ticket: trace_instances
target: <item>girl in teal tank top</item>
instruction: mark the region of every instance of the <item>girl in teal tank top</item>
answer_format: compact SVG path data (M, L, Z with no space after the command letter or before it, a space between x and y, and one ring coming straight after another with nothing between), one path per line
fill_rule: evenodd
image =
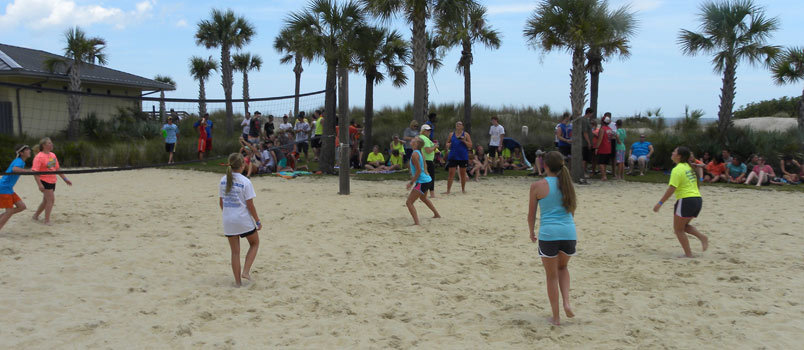
M559 300L559 291L563 300L563 307L567 317L574 317L571 307L569 294L570 284L568 265L570 257L574 255L577 237L574 221L574 213L577 202L569 171L565 165L563 155L556 151L551 151L544 156L547 176L544 180L533 183L530 189L528 219L529 232L531 241L538 244L538 253L541 258L545 271L547 292L552 311L551 322L556 325L560 325ZM541 205L541 215L539 225L538 238L535 231L536 213L539 205Z
M412 154L409 162L411 173L411 178L407 185L407 189L411 191L406 201L406 205L414 221L414 225L420 224L416 210L413 203L418 199L425 203L434 214L433 218L441 218L433 204L426 196L427 191L432 190L433 183L431 178L426 169L423 155L421 151L423 144L423 140L416 136L411 142L411 146L414 150Z

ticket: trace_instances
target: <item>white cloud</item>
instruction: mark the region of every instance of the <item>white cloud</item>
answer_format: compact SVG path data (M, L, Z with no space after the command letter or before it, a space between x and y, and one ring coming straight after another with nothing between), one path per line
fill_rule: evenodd
M181 20L177 21L175 25L180 28L187 27L188 24L186 20L184 19L179 19Z
M24 26L36 29L77 25L87 26L97 23L113 24L118 28L122 28L134 21L138 21L151 16L156 0L146 0L136 3L134 10L126 11L120 8L106 7L99 5L80 5L72 0L14 0L5 7L5 13L0 14L0 27L7 27Z
M535 3L520 3L516 4L493 5L487 6L488 13L491 15L500 14L506 14L527 13L533 11L536 7Z

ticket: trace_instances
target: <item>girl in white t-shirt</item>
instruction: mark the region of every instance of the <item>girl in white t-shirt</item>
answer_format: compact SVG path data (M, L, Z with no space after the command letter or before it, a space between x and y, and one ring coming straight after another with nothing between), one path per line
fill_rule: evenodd
M241 286L241 277L251 281L249 272L257 253L259 245L259 239L257 231L261 230L261 223L253 202L256 195L250 180L241 174L245 167L244 157L239 153L234 153L229 156L227 173L220 181L219 187L220 191L219 203L222 213L224 235L227 237L231 250L231 263L237 288ZM247 238L249 245L249 249L246 255L245 261L241 274L240 265L240 237Z

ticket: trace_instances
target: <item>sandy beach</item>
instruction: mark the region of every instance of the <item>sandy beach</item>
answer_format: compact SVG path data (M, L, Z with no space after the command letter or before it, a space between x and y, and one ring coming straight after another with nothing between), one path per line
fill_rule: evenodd
M437 198L434 202L444 219L431 219L425 205L417 203L423 226L415 228L403 204L407 193L402 182L353 181L351 196L337 196L337 177L285 179L274 177L253 178L257 196L255 203L263 222L260 250L252 274L256 281L244 288L234 289L228 246L222 234L216 174L175 170L143 170L71 176L74 186L58 183L52 227L32 222L30 216L42 197L31 179L23 176L16 189L30 209L12 218L0 236L0 349L110 348L119 349L212 348L328 348L523 349L592 348L596 349L671 348L793 349L804 343L804 194L703 186L704 210L695 225L710 238L710 249L697 259L677 259L682 250L671 231L671 206L656 214L650 210L665 189L665 185L613 182L577 187L580 203L575 220L579 231L578 254L570 263L575 318L558 327L547 324L550 307L544 287L544 275L536 246L527 239L527 190L532 178L499 178L469 184L468 194ZM700 244L692 239L693 252L700 255Z

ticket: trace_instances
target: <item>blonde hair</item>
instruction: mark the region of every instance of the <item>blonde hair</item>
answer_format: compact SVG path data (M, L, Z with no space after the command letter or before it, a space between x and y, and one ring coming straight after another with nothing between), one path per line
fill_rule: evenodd
M562 203L564 208L569 212L573 214L577 207L577 200L569 171L564 162L564 157L559 151L552 151L547 153L544 158L545 164L550 170L552 172L556 174L558 178L558 187L562 195Z
M41 138L37 145L35 145L33 151L34 153L38 153L42 151L43 148L45 143L51 142L52 144L52 140L48 137Z
M228 164L226 176L226 182L225 193L229 193L233 185L233 169L239 169L243 166L244 162L243 156L239 153L231 153L228 158Z

